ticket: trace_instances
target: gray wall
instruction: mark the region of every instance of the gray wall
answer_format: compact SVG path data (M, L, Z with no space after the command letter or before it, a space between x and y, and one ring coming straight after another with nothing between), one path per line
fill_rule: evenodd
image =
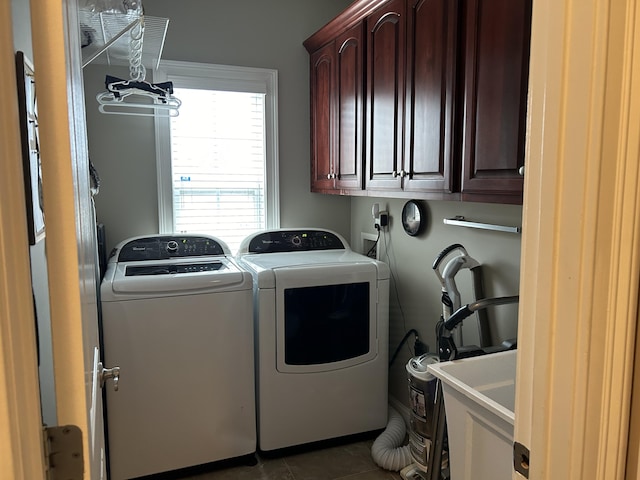
M171 0L152 0L145 3L146 15L170 18L162 59L268 68L277 69L279 76L279 163L281 226L314 226L330 228L348 237L350 229L350 202L349 198L312 194L309 190L309 151L309 70L308 55L301 43L349 4L350 0L247 0L240 2L221 0L190 0L178 2ZM84 70L90 156L100 175L102 182L100 193L96 198L98 221L105 223L108 247L131 236L158 232L157 193L153 120L146 118L98 114L94 94L104 90L104 72L127 78L128 70L121 68L107 68L91 64Z
M302 45L303 41L349 4L351 0L247 0L240 2L217 0L150 0L144 4L147 15L170 18L163 59L271 68L279 70L279 102L280 196L282 226L317 226L333 229L349 238L355 250L361 251L361 232L375 234L370 206L377 202L391 213L391 226L385 234L389 253L382 250L383 260L389 262L394 275L391 293L390 354L394 350L406 332L413 327L419 331L424 342L435 349L434 327L441 311L440 286L431 268L434 257L445 247L454 242L462 243L473 257L482 262L487 295L504 295L517 293L519 283L520 235L473 230L442 225L442 218L460 215L482 222L520 226L522 207L454 202L425 202L430 219L428 228L419 238L409 237L402 231L400 215L405 200L337 197L309 193L309 99L308 56ZM104 90L104 72L127 77L127 70L91 65L85 69L90 154L102 178L102 188L96 199L98 220L106 224L109 247L130 236L158 232L154 131L153 121L145 118L98 114L94 95ZM495 341L516 336L515 307L501 307L490 313ZM390 390L393 396L406 403L406 380L405 365L412 352L404 347L391 369ZM458 277L461 288L469 277L464 270ZM471 301L469 288L463 290L463 303ZM466 321L465 332L473 327L472 322Z
M481 262L486 296L518 295L521 238L519 234L497 232L444 225L442 220L460 215L472 221L511 226L521 226L522 206L436 201L422 202L428 218L426 229L417 237L408 236L402 228L401 213L406 200L358 197L352 199L351 218L351 240L354 248L360 245L361 232L375 234L371 211L373 203L379 203L381 209L390 213L390 227L380 238L380 258L389 264L392 272L390 299L390 357L409 329L417 329L422 341L428 345L433 353L436 349L435 325L442 311L440 284L432 269L433 260L447 245L460 242L472 257ZM506 305L488 311L493 343L498 344L517 335L517 306ZM407 404L407 388L405 365L413 353L405 346L400 352L390 371L390 394L399 400ZM455 278L460 289L462 306L474 300L469 270L461 270ZM477 326L473 316L464 321L464 338L471 344L477 344ZM407 343L413 350L413 335Z

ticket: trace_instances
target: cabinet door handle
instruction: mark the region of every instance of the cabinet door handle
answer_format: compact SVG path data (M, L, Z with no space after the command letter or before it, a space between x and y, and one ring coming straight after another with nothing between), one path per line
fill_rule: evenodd
M520 176L524 176L525 174L525 166L521 166L518 170L518 172Z
M394 178L398 177L399 173L398 175L398 172L394 171L393 170L392 175Z
M403 178L407 176L407 172L403 170L401 170L400 173L400 177Z

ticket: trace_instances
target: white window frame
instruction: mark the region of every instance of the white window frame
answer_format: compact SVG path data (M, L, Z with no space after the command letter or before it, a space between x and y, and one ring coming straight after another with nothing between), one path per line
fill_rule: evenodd
M280 228L278 166L277 79L277 70L257 68L175 61L161 61L153 76L154 82L172 81L175 88L186 88L207 89L223 91L239 91L265 94L265 185L266 229ZM174 228L170 131L170 117L155 117L156 154L158 199L159 233L174 233Z

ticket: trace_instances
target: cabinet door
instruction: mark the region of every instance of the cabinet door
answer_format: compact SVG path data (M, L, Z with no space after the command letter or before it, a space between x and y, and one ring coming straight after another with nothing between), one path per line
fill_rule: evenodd
M367 172L366 185L368 190L400 189L401 185L402 134L404 94L405 47L405 0L393 0L370 15L367 19L367 36L366 40L367 58L367 101L366 152Z
M462 158L463 162L462 199L481 201L485 198L506 203L522 203L523 179L517 171L524 165L526 109L532 0L468 0L465 17L464 78L464 128Z
M405 132L403 189L410 191L435 192L452 192L454 188L452 171L454 154L453 147L455 80L458 4L457 0L409 0L407 15L407 54L405 116Z
M364 159L363 153L364 107L363 86L364 82L363 61L364 56L363 45L363 24L360 23L336 39L337 103L336 155L334 166L337 173L336 186L342 189L363 189L362 175Z
M311 100L311 191L329 193L334 189L334 171L332 167L332 162L334 155L334 142L333 142L335 119L335 44L332 42L311 55L311 70L310 74Z

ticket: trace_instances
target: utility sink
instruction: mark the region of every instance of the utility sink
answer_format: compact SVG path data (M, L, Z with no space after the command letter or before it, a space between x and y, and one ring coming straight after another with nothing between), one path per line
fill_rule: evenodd
M449 444L449 453L451 480L463 480L471 478L475 480L511 480L514 418L516 363L516 351L512 350L478 357L433 364L428 366L428 371L441 380L444 396Z

